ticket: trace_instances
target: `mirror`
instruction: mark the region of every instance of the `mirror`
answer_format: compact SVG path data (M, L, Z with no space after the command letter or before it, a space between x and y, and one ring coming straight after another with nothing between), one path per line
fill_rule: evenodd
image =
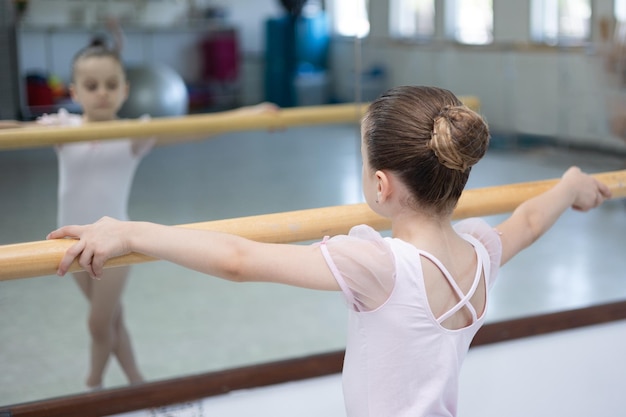
M140 368L148 379L155 380L343 348L345 310L339 294L307 291L275 285L250 284L242 285L205 277L164 262L134 265L123 299L126 318ZM289 129L283 132L259 132L228 134L207 141L155 148L142 163L136 176L130 206L131 218L170 224L178 224L360 202L360 160L358 156L358 132L355 126L339 125ZM86 322L87 305L72 278L48 277L0 282L3 315L0 319L0 340L13 342L3 347L2 361L7 360L2 383L2 403L22 402L83 391L89 344ZM16 226L14 230L3 227L2 244L41 239L56 226L56 156L51 149L11 151L0 153L2 177L15 179L3 185L3 217ZM109 387L126 384L116 362L110 361L104 384ZM34 379L23 385L19 382L26 373ZM294 321L294 314L303 319Z
M309 291L269 284L237 284L209 278L160 261L134 266L123 298L126 318L139 365L147 380L157 380L340 349L344 347L346 311L340 294ZM361 202L359 138L358 126L349 124L293 128L278 132L255 132L224 134L206 141L166 146L154 149L141 164L134 182L130 205L131 218L170 224L177 224ZM71 278L41 277L0 283L0 405L18 403L85 391L84 382L88 359L87 305ZM590 214L568 213L540 245L519 256L502 271L492 297L489 321L626 298L621 279L626 266L619 230L624 231L623 201L611 201L599 211ZM56 157L52 149L0 151L0 244L40 240L55 227L57 174ZM593 173L623 168L621 157L562 148L494 149L473 171L468 188L558 177L568 165L577 164ZM126 385L117 363L110 361L105 380L105 388ZM468 80L457 88L479 96L490 93ZM334 54L353 57L351 44L344 42ZM350 74L351 64L358 68L361 63L341 62L342 73ZM494 216L487 219L494 224L502 217ZM569 252L558 250L567 245ZM401 73L395 81L404 81Z

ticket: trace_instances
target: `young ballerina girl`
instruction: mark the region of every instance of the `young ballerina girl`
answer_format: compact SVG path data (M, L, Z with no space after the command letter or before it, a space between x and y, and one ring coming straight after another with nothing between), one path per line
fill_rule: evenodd
M452 214L473 166L487 151L489 136L488 126L478 114L466 107L448 90L430 87L404 86L391 89L371 104L362 122L363 191L367 204L378 214L390 218L392 237L383 237L367 225L355 226L348 235L336 236L309 246L261 243L222 233L193 230L142 222L130 222L104 218L93 224L65 226L49 234L49 239L70 237L79 240L67 250L58 267L58 275L64 275L75 259L90 276L106 281L104 264L107 259L132 252L170 261L207 274L239 282L250 281L274 282L320 290L342 291L347 301L349 312L349 329L343 373L344 396L348 416L453 416L457 414L457 391L460 368L472 339L483 323L489 302L489 293L500 267L546 232L569 206L582 211L596 207L611 195L608 187L572 166L552 189L520 205L509 218L495 228L477 217L452 224Z

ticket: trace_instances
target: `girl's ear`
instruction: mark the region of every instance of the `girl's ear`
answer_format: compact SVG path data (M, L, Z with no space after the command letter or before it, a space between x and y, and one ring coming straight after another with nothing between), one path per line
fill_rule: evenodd
M387 173L383 171L379 170L375 172L377 184L377 200L380 204L384 202L390 197L392 190L390 179Z

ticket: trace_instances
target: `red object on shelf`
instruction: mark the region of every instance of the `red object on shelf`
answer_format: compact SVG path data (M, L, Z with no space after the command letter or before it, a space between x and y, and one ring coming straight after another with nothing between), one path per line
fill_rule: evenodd
M236 30L225 30L218 32L209 34L201 43L202 60L202 76L205 81L236 81L239 74L239 48L237 38Z
M49 106L54 104L54 96L52 88L48 84L46 79L42 77L28 76L26 84L28 106Z

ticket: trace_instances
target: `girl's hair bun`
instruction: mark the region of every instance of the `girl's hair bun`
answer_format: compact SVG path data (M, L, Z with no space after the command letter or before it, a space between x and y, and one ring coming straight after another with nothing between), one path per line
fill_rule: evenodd
M434 119L432 134L428 146L435 154L441 164L451 169L464 172L479 161L484 155L487 149L489 140L489 129L482 117L468 107L462 106L445 106Z

